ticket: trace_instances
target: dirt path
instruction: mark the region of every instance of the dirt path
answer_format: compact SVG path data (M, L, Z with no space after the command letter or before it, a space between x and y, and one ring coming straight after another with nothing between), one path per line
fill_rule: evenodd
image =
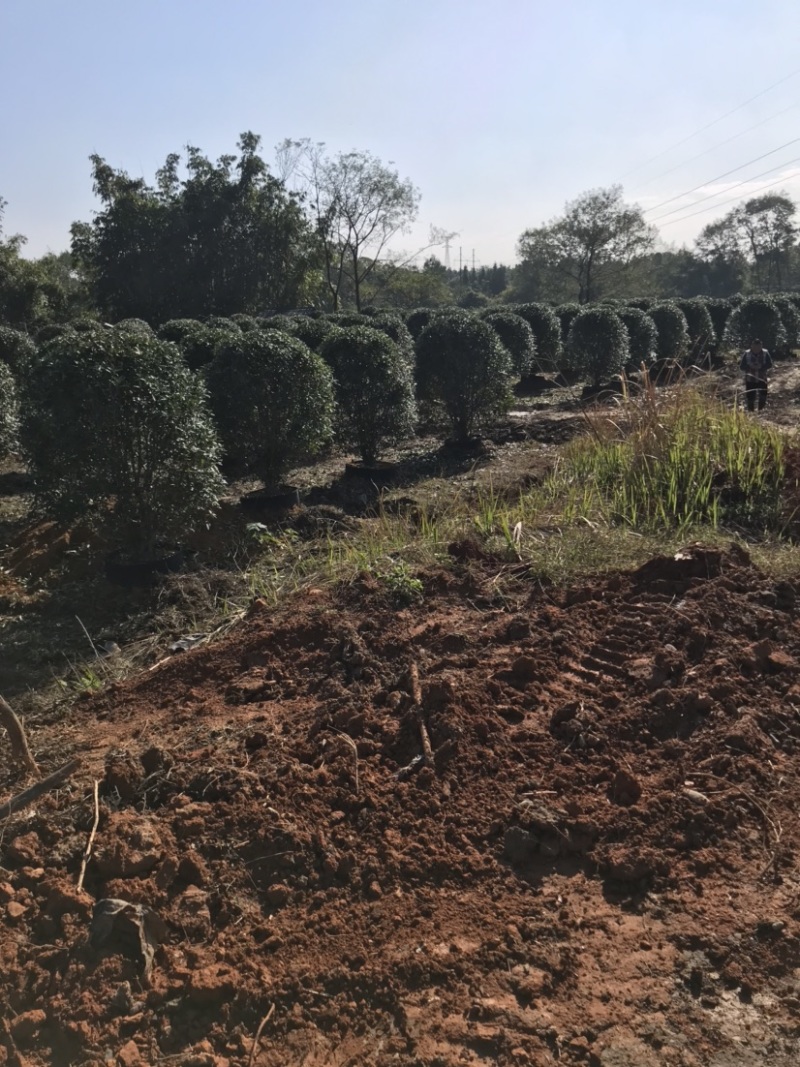
M551 589L486 559L425 575L425 602L398 612L371 581L332 595L315 592L274 617L259 606L225 642L181 655L133 681L77 704L68 720L31 731L39 760L47 768L80 751L87 768L71 786L5 825L0 846L0 1063L35 1065L164 1063L240 1067L250 1063L254 1032L274 1004L252 1062L260 1067L453 1067L466 1064L590 1064L596 1067L794 1065L800 1048L800 778L800 617L796 587L763 578L742 552L693 551L566 591ZM166 923L149 984L131 939L94 950L86 942L90 906L108 896L147 905ZM102 816L83 896L74 891L92 816L91 781L101 778ZM415 765L423 749L422 720L434 752L433 766ZM411 664L421 675L421 709L412 705ZM20 785L5 773L0 796Z

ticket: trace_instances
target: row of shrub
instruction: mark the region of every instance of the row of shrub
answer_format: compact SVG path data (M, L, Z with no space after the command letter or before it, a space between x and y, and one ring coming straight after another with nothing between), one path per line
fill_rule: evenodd
M776 351L796 340L798 318L772 298L750 298L725 309L711 301L664 302L643 306L606 303L590 306L525 304L477 311L418 309L404 319L390 314L215 319L170 321L155 331L142 320L126 320L111 328L89 320L47 330L34 343L25 335L0 327L0 449L7 452L19 439L33 471L38 499L53 517L73 519L95 514L115 541L151 551L157 539L180 537L213 511L224 486L219 463L276 487L289 468L320 453L334 439L373 464L386 446L413 433L419 403L462 442L482 423L509 409L512 379L526 376L534 368L565 371L598 382L632 364L685 357L693 345L742 344L755 332Z

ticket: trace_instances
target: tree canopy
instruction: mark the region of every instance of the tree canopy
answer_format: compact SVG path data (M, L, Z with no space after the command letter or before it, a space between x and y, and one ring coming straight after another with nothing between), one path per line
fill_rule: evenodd
M239 155L223 155L214 163L195 147L187 146L183 175L180 154L170 154L152 184L114 168L98 155L91 156L94 190L102 205L92 222L72 224L72 249L75 257L85 268L95 301L103 314L114 319L136 317L152 322L293 307L302 302L304 286L314 255L312 233L298 201L270 171L258 152L260 137L247 131L238 140Z

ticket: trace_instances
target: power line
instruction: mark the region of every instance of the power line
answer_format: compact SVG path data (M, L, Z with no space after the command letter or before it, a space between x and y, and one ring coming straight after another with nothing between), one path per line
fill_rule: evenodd
M715 151L734 140L756 129L798 107L798 103L794 102L782 110L739 132L711 147L668 169L657 174L646 181L639 188L643 188L685 166Z
M771 167L757 175L736 182L731 188L710 194L697 200L694 204L678 207L655 218L650 220L651 224L656 224L662 219L666 218L673 214L686 210L687 207L694 207L698 204L710 199L714 199L720 196L730 193L732 188L736 188L757 180L769 174L778 169L788 167L800 161L800 157L796 157L795 159L783 162L775 166Z
M695 131L669 147L623 174L620 181L677 148L699 135L730 116L736 113L757 99L799 74L799 67L787 75L768 86L721 116Z
M672 220L664 224L665 227L676 224L693 217L726 206L727 204L741 201L743 193L728 200L715 205L711 205L707 207ZM769 189L788 180L786 177L782 177L761 187L760 189L752 191L754 195L759 195Z
M800 141L800 137L797 137L772 150L752 159L713 178L705 180L692 188L669 198L650 208L646 209L645 213L648 214L662 207L686 196L715 182L720 180L780 151L787 147Z

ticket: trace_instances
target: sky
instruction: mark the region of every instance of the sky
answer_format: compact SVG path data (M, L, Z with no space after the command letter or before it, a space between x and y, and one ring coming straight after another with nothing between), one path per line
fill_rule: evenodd
M238 134L249 129L262 136L262 155L272 163L275 146L286 137L325 142L330 151L368 150L414 183L422 193L419 217L412 231L395 242L395 251L412 254L425 245L431 224L457 234L450 245L450 265L515 261L519 234L562 213L565 203L589 189L621 183L626 200L641 205L667 245L690 245L703 226L760 191L785 191L800 201L800 5L797 0L586 0L335 0L0 0L0 197L7 201L3 231L27 236L26 256L66 250L72 221L90 219L99 206L92 193L89 155L97 152L113 167L150 181L167 155L191 143L213 158L235 151Z

